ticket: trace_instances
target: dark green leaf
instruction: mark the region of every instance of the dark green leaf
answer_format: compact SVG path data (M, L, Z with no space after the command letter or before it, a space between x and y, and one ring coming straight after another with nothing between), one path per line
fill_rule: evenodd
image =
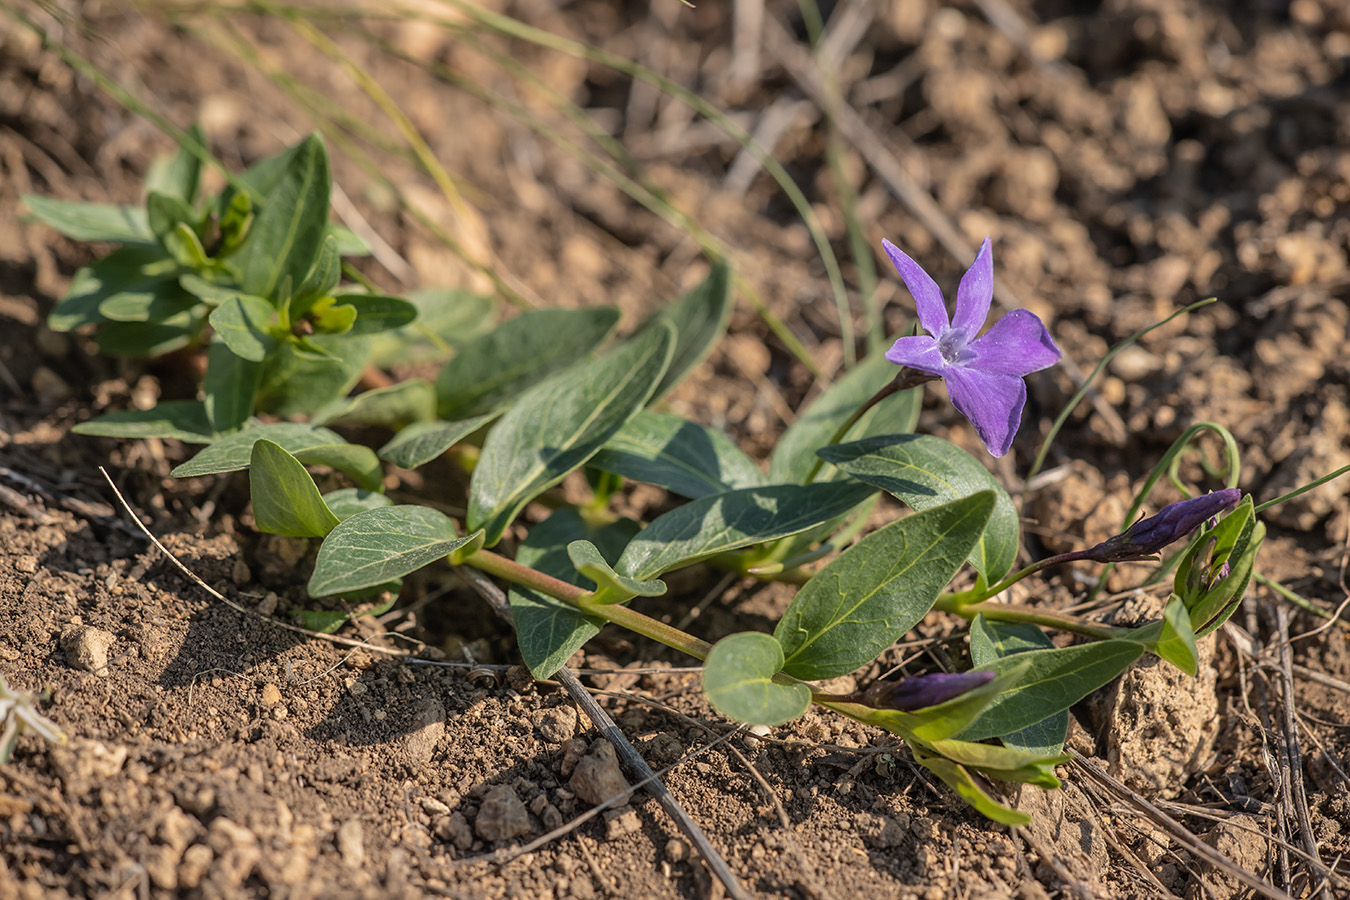
M621 428L589 463L592 467L638 481L654 484L680 495L694 499L735 489L763 485L764 477L758 466L722 433L671 415L644 410Z
M1245 591L1260 541L1256 536L1256 521L1252 496L1247 495L1218 525L1195 538L1178 568L1172 591L1181 597L1198 638L1210 633L1230 615ZM1218 577L1224 563L1228 563L1229 571L1225 578Z
M189 460L172 470L173 477L190 477L231 472L246 469L251 458L253 444L258 440L265 438L276 443L293 454L310 447L339 443L343 440L339 435L328 429L300 423L280 423L254 426L225 436L206 447Z
M959 569L985 527L996 501L992 490L983 492L897 520L854 545L821 570L798 592L774 632L786 656L784 672L805 680L823 680L846 674L871 661L915 625L931 609L937 597Z
M162 322L137 323L119 322L109 322L101 328L97 336L97 342L100 352L111 355L134 357L152 357L168 353L186 346L199 335L204 325L205 319L203 315L196 315L195 310L183 313Z
M436 382L439 416L446 420L464 419L496 410L509 403L521 392L552 374L581 359L605 340L618 322L619 314L613 307L579 310L546 309L526 312L462 347L459 353L441 369Z
M151 191L146 197L147 221L151 231L160 243L172 252L171 248L165 243L166 237L173 232L178 224L185 223L192 225L195 216L187 202L177 196Z
M1144 646L1136 641L1112 639L1072 647L1029 651L998 661L988 668L999 672L1030 663L1018 683L1001 694L971 727L958 736L964 740L973 741L1017 732L1069 707L1124 672L1143 652Z
M148 410L127 410L108 413L89 421L78 424L71 429L74 433L127 439L142 438L173 438L188 443L206 444L212 441L213 435L203 404L196 401L165 401Z
M243 425L251 416L262 372L261 363L244 359L235 354L224 341L213 341L209 347L207 368L203 383L204 405L207 416L214 431L220 434L233 431Z
M984 490L994 490L997 501L985 533L971 551L969 561L991 584L1006 576L1015 561L1020 533L1018 513L1007 493L984 467L968 453L941 439L925 435L896 434L874 436L846 444L821 448L820 456L851 476L886 491L918 511Z
M402 327L414 321L417 315L417 307L408 301L389 296L349 294L335 297L334 301L337 306L348 306L354 308L357 314L350 333L354 335L374 334Z
M322 544L308 587L311 596L320 596L372 587L412 572L449 554L472 540L473 536L458 536L453 520L428 506L398 505L368 510L357 514L342 522L329 533Z
M253 444L249 473L251 498L256 526L261 532L297 537L325 537L340 521L329 509L303 464L279 445L261 438Z
M970 648L973 665L978 668L991 667L997 660L1032 650L1053 649L1054 645L1046 633L1036 626L1020 623L989 622L981 615L977 615L970 628ZM1066 708L1020 731L998 736L1005 746L1035 754L1054 755L1059 753L1067 736L1070 713Z
M331 178L327 156L321 139L312 134L297 147L279 177L269 189L251 192L255 201L262 201L244 246L236 256L242 289L247 293L272 299L287 276L293 284L300 284L312 268L324 239L328 222Z
M298 320L304 316L316 300L330 295L341 279L341 261L336 239L330 234L324 238L314 265L304 280L295 291L291 300L288 313L292 321Z
M186 291L211 306L216 306L235 297L241 296L241 292L237 287L215 283L204 278L194 273L183 273L178 279L180 286ZM262 298L250 298L266 303Z
M433 386L422 378L412 378L386 387L365 391L351 397L341 398L315 413L311 420L318 424L353 423L387 426L397 428L409 423L422 422L434 418L435 395Z
M378 335L373 360L375 365L386 368L398 363L443 362L454 354L454 348L461 347L480 337L491 327L495 303L494 298L460 290L428 289L408 294L405 299L417 307L417 317L410 325Z
M806 530L848 511L871 495L872 489L860 484L813 484L809 485L775 485L737 490L694 500L658 517L628 545L616 566L617 571L642 581L655 578L667 571L692 564L723 552L782 538Z
M236 356L252 362L262 362L276 346L276 340L270 331L275 315L273 307L261 298L239 294L222 303L210 314L209 321L216 333L216 337L223 341Z
M386 494L350 487L332 491L323 495L323 499L328 508L340 521L345 520L356 514L367 510L391 506L393 502Z
M512 617L523 659L535 678L551 678L583 644L599 631L604 621L584 614L574 607L517 585L508 593ZM515 561L588 590L597 585L575 571L566 548L574 540L587 540L598 548L606 561L616 560L623 547L640 528L635 521L623 519L597 527L589 523L574 508L562 508L532 528L517 552Z
M21 199L29 208L34 219L77 241L104 241L152 246L155 242L144 209L138 207L64 201L35 195L22 195Z
M770 460L770 481L801 483L817 463L816 451L827 444L836 431L864 403L897 376L898 368L880 355L867 358L834 383L812 402L784 433L774 448ZM887 398L863 416L844 437L854 439L876 434L907 432L913 429L921 404L921 389L912 389ZM828 480L831 476L827 466L815 480Z
M1196 676L1198 669L1198 660L1195 635L1184 605L1179 597L1174 596L1165 609L1157 644L1151 648L1158 656L1192 677Z
M348 393L360 378L369 355L372 337L315 335L308 338L308 344L321 352L316 354L300 348L290 341L281 342L267 360L262 388L257 401L258 408L280 416L308 415Z
M773 678L783 665L783 651L772 636L757 632L742 632L724 637L714 645L705 662L703 673L703 686L711 705L721 713L737 721L752 725L778 725L799 717L809 705L811 696L809 686L799 683L776 683Z
M297 610L296 614L302 626L312 631L324 634L334 633L347 622L361 616L377 617L392 609L398 600L403 579L394 579L381 585L363 591L342 595L341 602L342 609L332 610Z
M570 543L567 549L569 557L576 571L598 584L591 602L602 603L622 603L636 596L652 597L665 595L667 586L659 580L640 581L620 575L613 570L597 548L587 540L578 540Z
M679 301L658 313L651 322L662 318L675 326L677 338L671 363L652 398L659 399L672 389L700 362L704 359L724 333L732 310L729 268L724 260L717 260L708 277Z
M47 325L54 331L68 331L83 325L105 321L107 316L101 310L105 303L121 294L129 295L132 299L120 302L148 308L160 297L173 297L177 284L168 287L176 277L176 266L158 246L129 246L120 248L92 264L77 271L68 291L49 316ZM127 315L139 321L144 321L148 315ZM167 308L162 302L156 309L162 311ZM179 289L177 295L188 296Z
M645 405L667 365L673 343L673 329L665 325L648 330L598 359L573 368L528 390L490 431L471 479L468 513L469 528L485 528L488 546L494 545L514 517L530 500L586 462L615 432Z
M455 444L482 428L494 418L496 414L488 414L467 420L454 422L431 421L414 423L405 427L379 450L379 456L394 465L407 469L414 469L437 458Z

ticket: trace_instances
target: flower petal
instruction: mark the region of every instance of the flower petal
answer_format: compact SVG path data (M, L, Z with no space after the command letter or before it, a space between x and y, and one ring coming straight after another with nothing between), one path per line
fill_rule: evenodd
M883 240L883 247L915 300L920 323L927 332L935 338L950 328L950 321L940 289L930 276L912 259L887 240Z
M975 358L966 365L991 374L1024 376L1056 364L1063 355L1036 314L1024 309L1016 309L1004 315L983 335L967 346Z
M988 316L993 290L993 270L990 238L986 237L975 260L963 276L957 290L956 305L952 324L953 328L962 329L969 337L978 334Z
M970 420L980 438L994 457L1003 457L1008 451L1019 426L1026 395L1026 386L1020 377L990 373L967 367L952 366L943 374L951 401L957 410Z
M940 376L947 371L948 366L942 357L937 340L927 335L916 335L898 338L893 345L885 354L887 360L897 365L910 367L929 374Z

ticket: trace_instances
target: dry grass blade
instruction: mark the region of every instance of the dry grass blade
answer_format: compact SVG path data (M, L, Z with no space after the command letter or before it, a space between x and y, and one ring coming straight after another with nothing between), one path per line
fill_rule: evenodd
M698 852L702 854L709 868L731 897L737 900L749 900L750 896L741 885L725 860L712 845L705 833L683 808L624 735L613 720L590 695L571 671L564 667L555 676L586 715L615 747L621 761L642 780L638 783L652 793ZM485 574L468 567L460 567L459 571L499 616L511 622L506 596ZM564 825L562 834L571 828Z

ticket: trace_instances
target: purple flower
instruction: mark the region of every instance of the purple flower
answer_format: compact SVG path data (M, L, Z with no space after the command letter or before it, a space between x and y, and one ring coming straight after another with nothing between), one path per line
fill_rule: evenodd
M949 319L942 293L930 276L913 260L887 240L882 244L915 300L920 323L927 334L899 338L885 355L891 362L945 379L952 403L972 424L991 454L999 458L1008 452L1018 427L1026 397L1025 376L1056 364L1062 355L1042 323L1034 314L1021 308L1005 314L982 337L976 337L987 318L993 294L993 276L990 239L986 237L975 260L958 284L955 316Z
M1203 523L1237 504L1241 497L1241 491L1235 488L1217 491L1198 497L1169 504L1153 516L1142 519L1125 531L1081 553L1081 558L1107 562L1143 559L1157 554L1161 549L1187 535Z
M937 705L962 695L969 691L983 686L993 680L995 673L991 671L971 671L956 674L934 673L906 678L899 682L876 682L861 694L861 702L874 708L893 709L911 711Z

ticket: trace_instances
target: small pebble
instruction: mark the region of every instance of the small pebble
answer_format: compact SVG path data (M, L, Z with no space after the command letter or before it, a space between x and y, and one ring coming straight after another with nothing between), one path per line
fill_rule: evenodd
M76 668L91 672L103 677L108 677L108 653L116 639L111 633L89 626L79 626L66 632L62 638L62 646L71 665Z

